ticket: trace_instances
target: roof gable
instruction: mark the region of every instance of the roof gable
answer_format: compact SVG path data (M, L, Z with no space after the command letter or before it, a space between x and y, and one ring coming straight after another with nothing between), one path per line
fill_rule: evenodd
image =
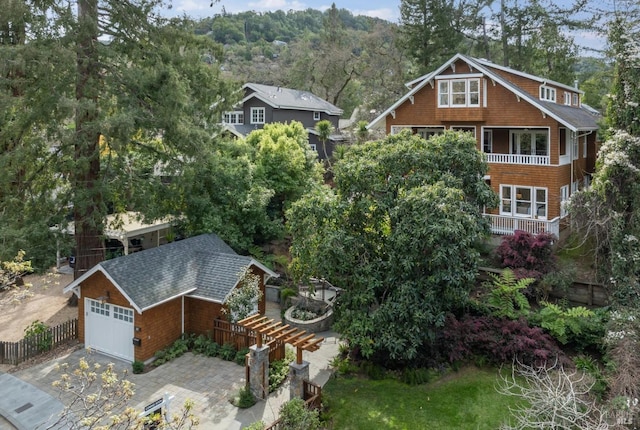
M97 271L101 271L122 293L139 313L174 298L190 294L210 300L223 303L228 295L237 285L243 268L254 265L272 277L278 275L250 257L238 255L227 244L214 234L205 234L109 260L100 263L65 288L65 293L79 286Z
M248 83L243 86L244 91L249 90L247 95L242 101L243 104L252 98L257 98L261 100L276 109L286 109L312 111L324 112L330 115L342 115L343 111L339 108L315 95L309 92L281 87L252 83Z
M597 117L587 110L575 107L565 106L540 100L530 94L492 70L492 67L532 79L538 82L544 82L570 89L576 92L581 92L568 86L504 67L498 66L485 60L480 60L460 54L457 54L434 71L405 84L410 90L389 108L367 125L368 129L374 128L384 120L401 105L409 100L413 100L414 95L428 84L433 83L434 79L458 61L462 61L466 63L474 70L480 73L495 83L500 85L513 93L520 99L524 100L537 108L545 114L553 118L573 131L594 130L598 128Z

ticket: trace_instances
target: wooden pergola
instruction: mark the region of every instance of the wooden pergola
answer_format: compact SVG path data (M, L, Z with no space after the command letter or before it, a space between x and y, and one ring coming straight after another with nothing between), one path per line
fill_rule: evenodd
M254 330L256 333L257 348L261 348L263 344L263 336L268 336L289 344L296 348L296 364L302 364L302 351L306 351L313 352L318 350L321 342L325 339L322 337L315 337L315 333L307 334L306 331L299 329L267 317L259 315L254 315L238 321L238 324L249 330Z

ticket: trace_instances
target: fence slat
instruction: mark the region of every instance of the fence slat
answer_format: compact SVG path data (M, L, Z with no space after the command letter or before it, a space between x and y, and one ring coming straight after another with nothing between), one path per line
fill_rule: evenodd
M50 328L45 332L36 334L30 338L24 338L16 342L12 342L0 341L0 363L16 365L38 355L67 341L78 338L78 319L76 318ZM43 348L40 346L50 344L50 348Z

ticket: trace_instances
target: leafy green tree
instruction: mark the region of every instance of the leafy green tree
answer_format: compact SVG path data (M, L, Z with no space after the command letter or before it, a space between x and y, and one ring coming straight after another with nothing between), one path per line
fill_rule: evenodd
M262 293L260 290L260 278L249 270L249 268L245 268L241 274L239 284L228 296L223 310L228 316L231 322L236 322L245 318L257 312L258 304L262 297Z
M283 404L280 409L280 427L287 430L319 430L321 427L318 410L307 409L304 400L299 398L295 398Z
M122 164L130 159L123 155L134 152L151 154L158 161L177 164L190 155L208 150L213 132L222 112L233 100L230 87L219 79L218 70L203 61L203 56L221 57L221 47L205 37L196 37L185 21L161 19L155 12L160 1L149 0L130 2L78 0L77 13L66 1L26 2L22 12L9 15L7 27L12 29L27 25L26 43L2 45L2 58L17 66L2 83L2 103L8 115L1 115L2 146L12 145L16 150L1 155L16 160L28 156L37 163L25 173L39 179L24 182L24 202L46 195L53 196L56 218L42 216L40 224L49 225L61 222L65 211L59 208L70 208L75 222L76 271L79 275L104 258L102 235L104 218L112 202L108 201L122 185ZM16 195L13 189L2 200ZM20 217L14 216L9 221L18 223ZM133 175L139 179L145 175Z
M271 219L280 222L283 227L284 214L288 206L300 198L311 189L321 184L323 171L321 164L317 161L317 156L309 146L307 132L300 122L294 121L289 124L274 123L265 125L263 129L253 131L246 139L247 143L255 150L255 171L256 181L265 188L274 191L268 206L268 213Z
M462 306L474 281L479 253L475 248L477 240L490 230L481 213L483 206L492 207L497 204L496 196L481 179L487 168L471 137L449 131L428 141L405 132L385 139L347 148L343 157L334 164L335 190L320 188L294 204L287 215L293 238L292 251L294 272L301 278L312 276L323 277L346 289L337 308L336 327L354 348L367 357L384 357L397 361L414 359L434 342L436 329L443 324L446 312Z
M315 126L315 130L318 134L318 138L322 144L323 152L326 161L331 168L331 162L328 155L326 146L329 139L334 130L334 128L330 121L326 120L318 121Z

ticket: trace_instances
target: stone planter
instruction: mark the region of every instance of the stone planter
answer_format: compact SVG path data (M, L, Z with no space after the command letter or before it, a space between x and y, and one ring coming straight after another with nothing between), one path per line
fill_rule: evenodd
M332 324L334 319L333 309L329 309L325 314L314 319L308 320L300 320L292 317L292 313L296 306L292 306L285 311L284 318L284 323L299 329L304 330L308 333L315 333L330 330Z

